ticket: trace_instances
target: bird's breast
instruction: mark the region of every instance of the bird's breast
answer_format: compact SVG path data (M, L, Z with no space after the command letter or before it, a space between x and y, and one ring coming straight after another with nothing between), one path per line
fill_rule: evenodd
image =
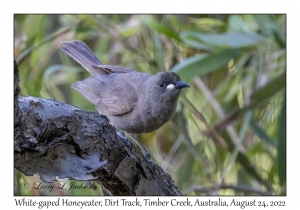
M152 107L148 108L148 110L141 113L141 117L143 120L145 127L144 125L144 129L143 133L147 133L152 132L158 129L164 124L167 122L174 116L176 108L176 103L169 106L167 107L163 106L159 106L159 104L153 108Z

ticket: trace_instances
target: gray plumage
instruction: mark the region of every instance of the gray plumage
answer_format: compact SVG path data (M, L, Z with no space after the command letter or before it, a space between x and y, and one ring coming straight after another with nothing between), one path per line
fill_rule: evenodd
M88 100L95 105L99 113L106 115L110 119L110 123L115 127L117 131L124 131L133 134L144 133L148 133L156 130L172 118L175 112L177 102L181 88L189 87L187 83L181 81L178 75L172 72L161 72L155 75L137 72L137 71L116 66L104 65L95 55L85 43L77 40L74 40L69 42L65 41L61 42L61 49L79 63L93 75L82 81L78 81L71 86L78 91Z

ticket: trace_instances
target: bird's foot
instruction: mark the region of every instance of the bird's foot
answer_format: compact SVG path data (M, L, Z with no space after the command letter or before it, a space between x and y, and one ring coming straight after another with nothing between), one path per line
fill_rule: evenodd
M132 146L132 144L130 140L126 138L125 134L123 133L125 132L120 131L118 132L116 132L118 136L122 139L129 149L131 150Z
M150 154L143 146L133 134L130 134L131 139L135 142L135 144L139 146L140 149L144 152L144 156L149 160L151 160L151 155Z

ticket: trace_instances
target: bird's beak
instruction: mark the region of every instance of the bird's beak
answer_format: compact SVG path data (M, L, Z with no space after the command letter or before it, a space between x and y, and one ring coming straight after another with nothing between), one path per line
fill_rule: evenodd
M187 83L182 81L178 81L175 86L176 89L182 89L180 88L190 87Z

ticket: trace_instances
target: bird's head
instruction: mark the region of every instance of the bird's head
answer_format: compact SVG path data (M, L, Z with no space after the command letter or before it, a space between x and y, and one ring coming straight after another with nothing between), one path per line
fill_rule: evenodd
M166 72L161 72L155 75L150 79L149 84L149 90L148 90L151 95L149 95L155 99L155 100L162 101L176 102L178 98L182 88L189 87L191 87L185 82L181 81L179 75L173 72L168 72L164 71Z

